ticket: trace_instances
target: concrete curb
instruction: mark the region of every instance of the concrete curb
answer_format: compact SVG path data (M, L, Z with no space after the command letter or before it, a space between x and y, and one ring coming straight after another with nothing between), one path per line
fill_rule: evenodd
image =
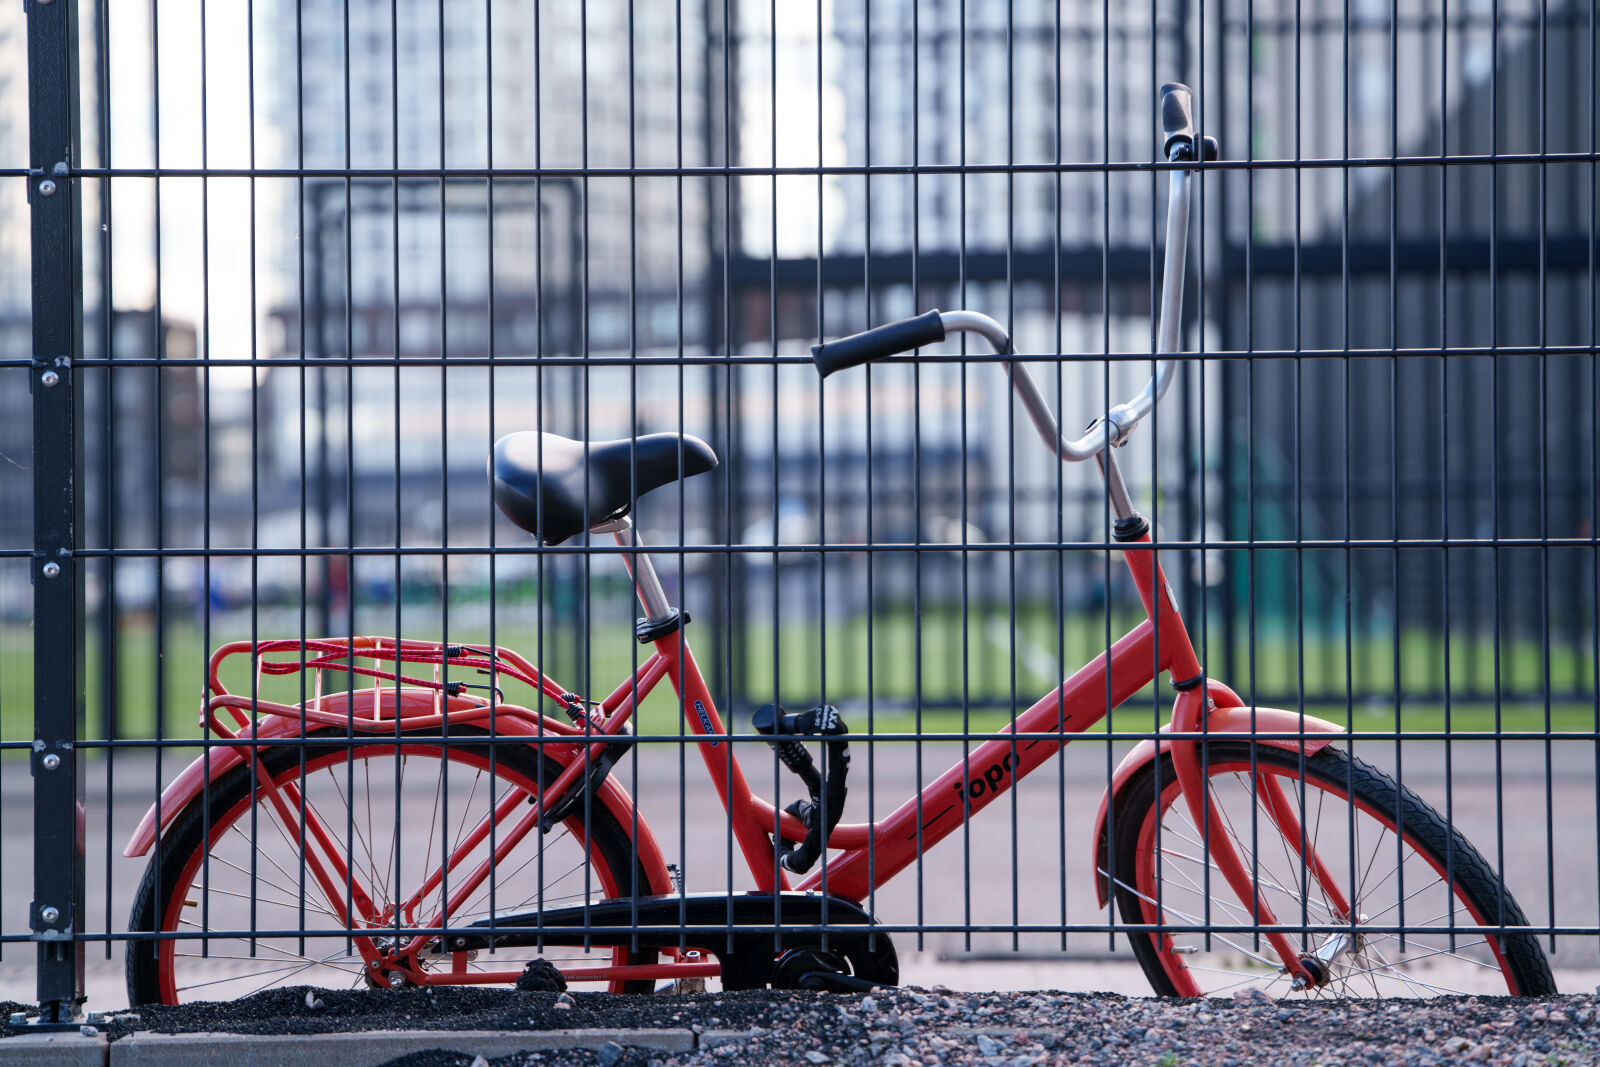
M344 1067L373 1067L415 1052L439 1049L492 1059L517 1052L568 1049L597 1050L609 1043L667 1052L691 1051L697 1046L697 1035L689 1029L589 1029L545 1031L389 1031L273 1036L208 1033L178 1034L137 1033L112 1043L99 1035L91 1037L71 1033L17 1036L0 1041L0 1067L31 1067L44 1062L76 1067L204 1067L224 1061L232 1067L280 1067L285 1064L336 1063Z
M90 1037L73 1032L42 1034L24 1034L0 1040L0 1067L37 1067L41 1064L61 1065L65 1067L106 1067L109 1042L100 1034Z

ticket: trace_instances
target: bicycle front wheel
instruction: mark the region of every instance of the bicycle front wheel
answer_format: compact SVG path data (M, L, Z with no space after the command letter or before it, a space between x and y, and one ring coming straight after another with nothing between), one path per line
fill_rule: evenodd
M276 747L264 750L254 784L249 763L236 766L184 809L162 835L135 898L129 931L177 934L178 938L131 940L126 958L130 1004L233 999L283 985L350 987L415 984L417 974L442 983L512 983L528 962L545 958L573 982L604 967L657 960L624 948L551 946L451 953L434 939L409 959L413 972L372 962L374 953L412 941L408 925L425 929L443 913L448 927L462 927L488 918L651 892L626 828L602 804L591 804L586 829L583 807L543 835L536 827L499 860L483 883L451 907L446 904L529 810L526 802L563 769L527 746L501 741L492 754L483 729L452 726L447 743L360 737L345 744ZM594 978L615 992L650 992L652 981ZM322 730L311 738L344 741L343 730ZM344 916L369 934L346 935ZM498 811L493 838L487 832L491 813Z
M1556 991L1545 956L1503 881L1464 837L1411 791L1378 770L1332 746L1308 757L1282 748L1239 741L1208 742L1201 759L1218 816L1198 828L1180 791L1170 755L1146 765L1120 791L1109 857L1115 899L1123 922L1159 928L1127 933L1144 972L1159 995L1224 995L1254 986L1271 995L1383 997L1479 993L1546 995ZM1285 927L1317 984L1297 990L1267 940L1257 933L1252 901L1240 903L1205 846L1220 835L1230 840L1279 925Z

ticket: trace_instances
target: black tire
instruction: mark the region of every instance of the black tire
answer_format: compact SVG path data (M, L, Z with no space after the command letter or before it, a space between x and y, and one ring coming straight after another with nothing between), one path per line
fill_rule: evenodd
M1450 936L1448 914L1454 909L1456 925L1525 928L1528 921L1499 877L1464 836L1410 790L1380 771L1332 746L1304 759L1295 751L1243 741L1210 742L1202 759L1223 826L1282 925L1344 922L1319 880L1298 857L1299 840L1284 840L1262 799L1262 778L1281 787L1328 877L1367 924L1408 927L1403 954L1394 933L1290 935L1304 953L1320 951L1333 958L1323 969L1327 984L1306 988L1304 995L1388 996L1459 993L1459 983L1491 985L1493 993L1535 996L1555 994L1556 988L1536 935L1523 931L1481 935L1475 928ZM1164 932L1128 931L1133 950L1158 996L1225 994L1252 985L1279 996L1295 992L1268 944L1246 934L1202 933L1207 914L1213 925L1248 926L1252 909L1242 907L1213 863L1203 863L1201 837L1177 788L1173 761L1164 755L1132 776L1118 795L1110 855L1115 900L1124 923L1161 924ZM1154 818L1158 774L1163 801L1159 847ZM1427 980L1442 965L1458 980Z
M272 870L270 857L250 860L253 875L245 892L201 891L194 896L207 901L196 921L183 917L182 908L199 906L193 897L174 910L176 894L189 891L204 869L217 876L242 867L215 853L211 863L184 876L202 848L207 814L212 819L212 849L228 846L228 835L252 824L250 765L241 763L209 789L209 811L206 796L198 796L173 820L158 842L136 894L129 923L130 932L156 931L156 917L178 915L180 924L190 929L208 922L218 935L204 940L214 961L248 954L251 960L261 960L259 943L271 940L272 949L265 962L291 961L299 939L249 938L249 930L300 928L298 917L303 908L305 929L332 928L340 925L330 911L319 911L320 890L308 871L303 892L298 884L299 871ZM513 911L521 898L513 895L512 887L533 879L535 871L551 872L532 856L563 840L573 841L579 866L590 861L581 887L588 894L601 887L608 873L624 897L631 891L645 896L652 892L646 872L638 860L627 830L603 804L591 805L590 856L582 852L583 806L548 835L533 834L504 859L505 874L496 876L496 912ZM352 768L358 787L362 773L398 764L394 745L379 737L359 737L355 746L287 746L264 749L262 762L273 781L299 782L303 750L308 770L304 781L309 794L314 775L333 775L331 796L343 797L348 765L360 760L362 765ZM193 945L196 941L130 940L125 960L130 1005L170 1002L176 998L178 960L188 957L174 949L163 959L162 946ZM498 797L505 785L520 781L535 787L553 781L562 768L555 760L544 757L541 780L538 754L526 745L502 742L496 748L494 763L497 784L490 791ZM467 777L486 778L491 746L470 740L487 736L487 731L471 726L451 726L448 753L457 791ZM266 826L278 827L283 845L290 841L265 805L259 803L253 824L255 836L231 847L237 850L255 849L262 854L278 840L269 835ZM406 744L406 762L395 783L402 786L411 760L431 759L442 768L441 748ZM518 966L517 955L535 958L534 949L502 949L484 960L498 970ZM249 991L207 983L201 999L230 999ZM612 983L613 991L648 994L655 984L647 979ZM262 987L281 983L305 984L305 969L284 965L282 979L266 981ZM324 947L347 941L346 937L305 939L305 959L314 959L313 941ZM628 954L618 949L614 962L649 963L654 954ZM267 882L280 871L286 884L276 886L290 901L274 897ZM346 817L320 811L326 823L346 829ZM311 738L345 738L343 730L329 729L313 732ZM386 873L368 848L373 871ZM422 827L407 819L407 833ZM158 909L156 894L158 870L161 895ZM391 835L390 848L393 854L397 835ZM431 846L435 826L427 829ZM169 983L163 969L174 971ZM347 827L354 832L354 816ZM400 791L391 784L390 795Z

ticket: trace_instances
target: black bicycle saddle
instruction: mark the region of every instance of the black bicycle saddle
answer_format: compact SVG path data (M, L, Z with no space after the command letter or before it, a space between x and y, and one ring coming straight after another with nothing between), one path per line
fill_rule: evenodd
M496 441L489 467L496 505L513 522L552 546L603 522L626 515L634 501L648 491L715 468L719 461L709 446L694 436L662 432L631 439L586 443L549 433L526 431L508 434Z

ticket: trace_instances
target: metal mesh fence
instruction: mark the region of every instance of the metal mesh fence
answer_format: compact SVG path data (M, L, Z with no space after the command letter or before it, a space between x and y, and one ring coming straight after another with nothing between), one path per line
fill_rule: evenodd
M515 981L533 957L610 988L888 980L1196 992L1209 962L1285 991L1538 991L1543 978L1594 984L1600 864L1596 268L1597 21L1591 5L1536 1L1056 4L1015 0L436 2L417 0L32 0L1 14L0 196L0 908L0 980L51 1017L90 1002L242 995L272 985ZM823 381L807 348L941 307L991 315L1069 436L1139 390L1154 368L1160 307L1182 295L1172 387L1115 458L1165 569L1134 539L1097 463L1060 463L982 338L962 335ZM849 726L848 771L821 714L797 722L820 769L766 743L762 706L833 707ZM1169 81L1194 87L1194 136L1220 142L1217 161L1172 155L1157 116ZM1164 292L1175 175L1190 175L1181 286ZM842 814L821 861L802 875L777 863ZM1171 762L1141 760L1178 701Z

